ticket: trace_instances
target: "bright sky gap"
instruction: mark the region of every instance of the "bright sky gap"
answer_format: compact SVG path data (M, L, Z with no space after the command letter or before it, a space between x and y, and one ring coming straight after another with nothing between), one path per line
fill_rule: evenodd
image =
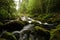
M18 10L20 5L19 6L19 1L22 2L22 0L14 0L14 1L16 5L16 10Z

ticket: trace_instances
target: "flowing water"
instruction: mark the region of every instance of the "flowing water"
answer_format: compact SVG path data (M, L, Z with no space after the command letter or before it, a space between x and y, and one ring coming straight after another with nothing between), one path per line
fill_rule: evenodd
M20 35L18 40L29 40L30 33L27 31L33 31L33 27L34 25L33 24L29 24L25 26L24 27L22 30L18 31L15 31L11 33L13 34L19 34ZM18 36L19 35L17 35L17 36Z
M40 31L42 32L39 34L40 30L39 32L32 33L33 30L34 32L34 24L30 24L30 22L28 25L24 26L22 30L18 31L13 31L12 34L16 36L15 37L18 39L16 40L48 40L46 39L45 38L40 36L41 34L43 37L43 34L46 36L44 32ZM36 22L40 24L51 26L52 25L53 27L53 24L43 23L39 21L34 20L30 18L28 19L27 17L26 21L32 21ZM6 31L3 31L1 35L0 36L1 37ZM47 35L48 35L48 34L47 33Z

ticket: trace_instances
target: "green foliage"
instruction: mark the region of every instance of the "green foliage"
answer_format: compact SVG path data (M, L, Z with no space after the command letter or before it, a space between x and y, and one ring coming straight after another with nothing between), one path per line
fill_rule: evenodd
M59 16L60 18L59 10L60 10L59 6L60 2L59 4L60 1L58 0L37 0L39 1L35 0L23 0L22 4L21 5L20 13L24 15L25 13L27 17L27 13L28 15L29 16L37 20L39 20L43 22L53 23L58 24L60 23L56 22L60 20Z
M25 2L24 1L27 1L25 0L23 0L23 2L21 3L23 3L24 2L25 3L23 4L25 5L21 4L22 7L21 8L27 8L25 9L21 9L26 11L24 12L25 11L21 11L27 14L29 14L29 16L35 19L43 22L47 22L50 23L55 24L56 29L55 27L55 29L51 29L50 34L51 34L51 38L54 38L50 40L55 40L54 35L56 38L56 40L60 40L60 37L57 35L59 35L59 31L57 34L56 30L57 32L60 28L60 17L59 19L60 15L60 5L59 7L60 3L60 0L28 0L28 2ZM42 28L40 28L39 26L34 28L36 28L37 31L38 29L42 30ZM26 6L26 4L27 4L27 5ZM22 14L23 14L23 13L22 12ZM44 28L43 27L43 29L44 29ZM49 30L48 29L48 31L49 31ZM58 37L57 38L57 36L58 36ZM23 6L22 6L22 5L23 5Z
M33 14L38 13L42 13L42 5L41 7L42 3L41 5L41 0L36 1L38 0L29 0L28 6L27 7L27 11Z
M27 5L28 1L29 0L23 0L23 1L20 5L20 13L26 13L27 7L28 3Z
M29 0L28 6L27 9L28 12L37 13L41 13L39 14L44 13L58 12L60 10L59 6L60 2L59 4L60 1L58 0L37 0L39 1L35 0Z
M15 5L13 0L0 0L0 19L11 19L13 14L14 17L13 12L14 14L16 10L15 7L14 9Z
M60 3L60 0L23 0L23 1L20 6L20 10L19 10L21 14L22 15L18 14L19 16L27 14L26 15L27 17L27 15L35 19L40 21L45 22L56 24L55 28L56 26L56 29L47 30L39 26L36 26L35 29L37 30L41 30L45 32L46 31L50 32L51 38L51 40L60 40L60 34L59 36L60 32L60 5L59 7ZM15 10L15 5L13 0L0 0L0 20L4 19L2 20L8 19L12 19L16 17L15 14L15 12L17 16L16 8ZM11 38L15 38L13 39L16 40L16 38L11 34L7 32L7 33L4 35L8 37L5 38L13 37ZM22 23L20 24L23 25L23 26L29 23L23 22L20 20L19 19L18 24ZM0 25L2 25L4 24L0 22ZM12 23L11 22L11 24L12 24ZM9 23L9 25L10 25L10 24ZM37 25L37 24L36 23L36 25Z

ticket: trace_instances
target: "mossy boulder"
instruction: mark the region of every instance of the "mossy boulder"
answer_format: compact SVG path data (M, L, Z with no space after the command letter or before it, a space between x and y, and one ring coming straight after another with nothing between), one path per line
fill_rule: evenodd
M57 29L54 31L53 32L50 40L60 40L60 28L59 30Z

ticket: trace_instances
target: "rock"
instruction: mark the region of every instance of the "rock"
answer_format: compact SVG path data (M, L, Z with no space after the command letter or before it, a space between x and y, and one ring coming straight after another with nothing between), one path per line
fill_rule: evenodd
M60 30L55 31L53 34L53 38L52 36L51 40L60 40Z

